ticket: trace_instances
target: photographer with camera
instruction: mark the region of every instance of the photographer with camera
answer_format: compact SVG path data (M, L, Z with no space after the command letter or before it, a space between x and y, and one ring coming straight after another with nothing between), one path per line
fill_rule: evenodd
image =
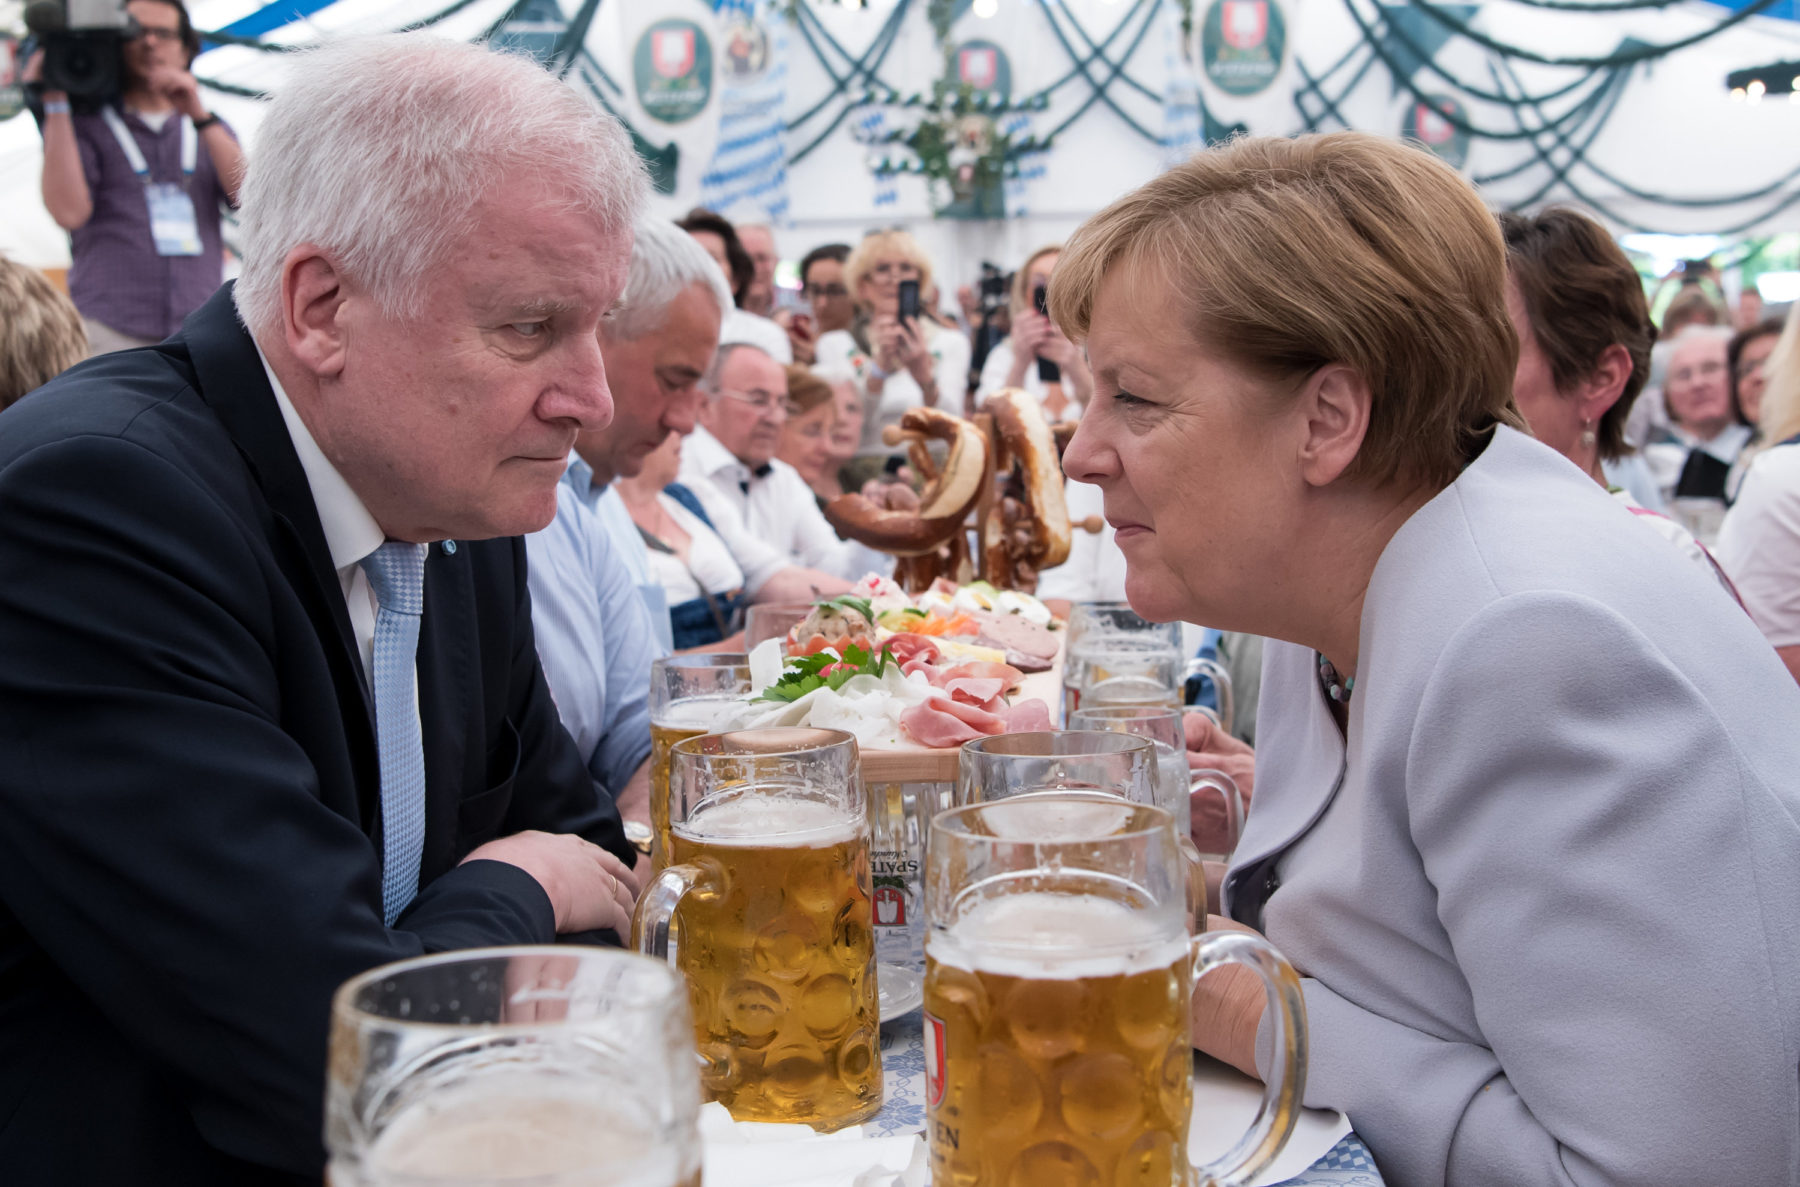
M1082 353L1050 321L1045 311L1047 287L1061 249L1055 245L1037 249L1014 276L1011 299L1011 333L988 352L977 387L976 404L1003 388L1022 387L1043 404L1046 417L1051 423L1077 420L1093 393L1093 379Z
M83 317L93 354L153 344L179 330L185 317L209 298L222 282L221 202L235 206L244 157L233 132L204 106L190 68L201 43L181 0L129 0L116 71L100 70L74 79L58 65L57 38L72 35L53 31L27 64L23 81L41 86L43 151L42 194L46 209L71 238L70 294Z

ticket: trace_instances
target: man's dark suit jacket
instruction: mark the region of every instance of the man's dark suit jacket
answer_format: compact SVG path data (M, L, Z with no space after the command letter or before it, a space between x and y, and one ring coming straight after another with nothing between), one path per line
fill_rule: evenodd
M428 801L420 895L392 930L381 919L377 735L345 604L305 476L251 339L236 319L227 285L166 344L81 364L0 417L0 1182L11 1187L319 1183L329 998L344 979L382 963L448 949L554 940L550 900L522 869L495 862L456 863L480 842L525 829L578 833L630 860L616 812L560 726L534 650L521 539L430 546L418 656Z

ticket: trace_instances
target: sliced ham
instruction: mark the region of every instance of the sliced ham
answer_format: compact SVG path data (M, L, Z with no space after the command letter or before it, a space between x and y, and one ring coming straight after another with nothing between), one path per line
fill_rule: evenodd
M921 745L932 747L956 746L975 738L995 735L1006 731L1005 705L997 698L987 705L973 705L935 694L925 702L904 711L900 719L902 729Z
M943 708L953 702L935 697L930 700L907 709L900 716L901 728L915 741L924 746L935 748L954 747L986 735L983 731L975 729Z
M947 673L941 686L953 700L977 706L985 706L1001 697L1006 688L1004 680L995 678L973 677L957 677Z
M1004 711L1005 725L1004 732L1027 732L1048 731L1052 729L1048 707L1040 698L1030 698L1010 706Z
M929 638L911 632L895 633L885 643L891 657L902 666L903 670L910 671L909 665L916 660L935 662L941 653L937 644Z
M950 668L946 674L946 679L971 678L996 678L1004 681L1004 692L1011 692L1023 683L1024 673L1011 665L989 661L972 661Z

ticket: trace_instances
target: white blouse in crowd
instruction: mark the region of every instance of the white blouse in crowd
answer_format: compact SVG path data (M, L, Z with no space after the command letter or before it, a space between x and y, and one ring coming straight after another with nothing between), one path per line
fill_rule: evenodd
M669 606L674 606L701 596L702 584L708 593L723 594L742 588L745 582L744 574L719 534L668 494L658 494L658 503L691 539L686 564L676 555L651 548L648 553L649 574L666 589Z
M759 473L751 471L704 427L697 427L684 442L679 481L695 494L719 531L728 541L738 537L728 528L742 524L741 532L779 552L786 563L811 568L854 581L871 571L886 575L892 572L893 558L856 542L841 539L824 516L810 487L791 465L774 458Z
M1007 382L1014 359L1014 354L1010 339L1002 339L991 350L984 364L977 387L976 404L1008 386ZM1042 404L1048 396L1047 384L1038 376L1036 360L1027 364L1020 386ZM1074 395L1068 382L1064 380L1063 389L1068 402L1061 415L1064 421L1079 420L1084 406Z
M861 350L848 330L836 330L819 337L814 370L823 376L852 375L864 399L865 419L859 454L903 454L903 448L886 446L881 440L884 427L898 423L906 409L924 404L923 392L909 371L903 367L886 378L878 396L869 392L873 359ZM962 334L922 321L939 393L937 407L958 416L962 415L971 355L970 340Z
M1717 555L1754 621L1773 646L1780 647L1800 646L1800 444L1775 446L1759 454L1750 466L1737 501L1726 517L1718 540Z

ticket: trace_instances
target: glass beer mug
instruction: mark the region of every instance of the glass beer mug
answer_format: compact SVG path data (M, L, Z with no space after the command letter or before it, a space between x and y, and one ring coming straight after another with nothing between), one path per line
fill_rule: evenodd
M1082 792L1023 796L948 810L934 819L927 861L926 1089L933 1182L937 1187L1068 1182L1176 1187L1246 1182L1274 1159L1292 1131L1304 1083L1305 1021L1297 975L1265 940L1243 932L1214 932L1190 940L1183 926L1184 875L1171 819L1163 810ZM1273 1075L1252 1129L1220 1161L1192 1168L1186 1154L1192 1103L1191 995L1196 978L1224 964L1244 964L1264 979L1275 1038Z
M1026 793L1049 791L1095 791L1116 795L1137 803L1156 803L1158 770L1154 746L1149 740L1121 733L1097 730L1020 731L965 742L958 757L958 781L952 798L955 805L997 800Z
M489 949L437 955L379 967L345 982L333 999L326 1105L329 1187L699 1187L701 1166L697 1126L700 1097L686 989L666 965L616 950L546 946Z
M837 730L786 728L728 732L679 741L671 752L671 860L639 899L633 941L646 954L670 959L670 921L678 919L681 941L673 961L688 980L703 1087L739 1121L796 1122L827 1131L866 1120L879 1110L882 1098L877 988L871 906L870 831L854 736Z
M1184 668L1181 656L1182 632L1181 623L1153 623L1140 617L1124 602L1079 603L1071 612L1063 666L1063 719L1066 725L1072 712L1089 704L1181 705Z
M655 869L667 864L669 841L669 752L676 742L708 733L716 723L740 709L752 688L747 655L739 653L660 657L652 663L649 700L652 746L650 761L650 811L653 834L652 851Z

